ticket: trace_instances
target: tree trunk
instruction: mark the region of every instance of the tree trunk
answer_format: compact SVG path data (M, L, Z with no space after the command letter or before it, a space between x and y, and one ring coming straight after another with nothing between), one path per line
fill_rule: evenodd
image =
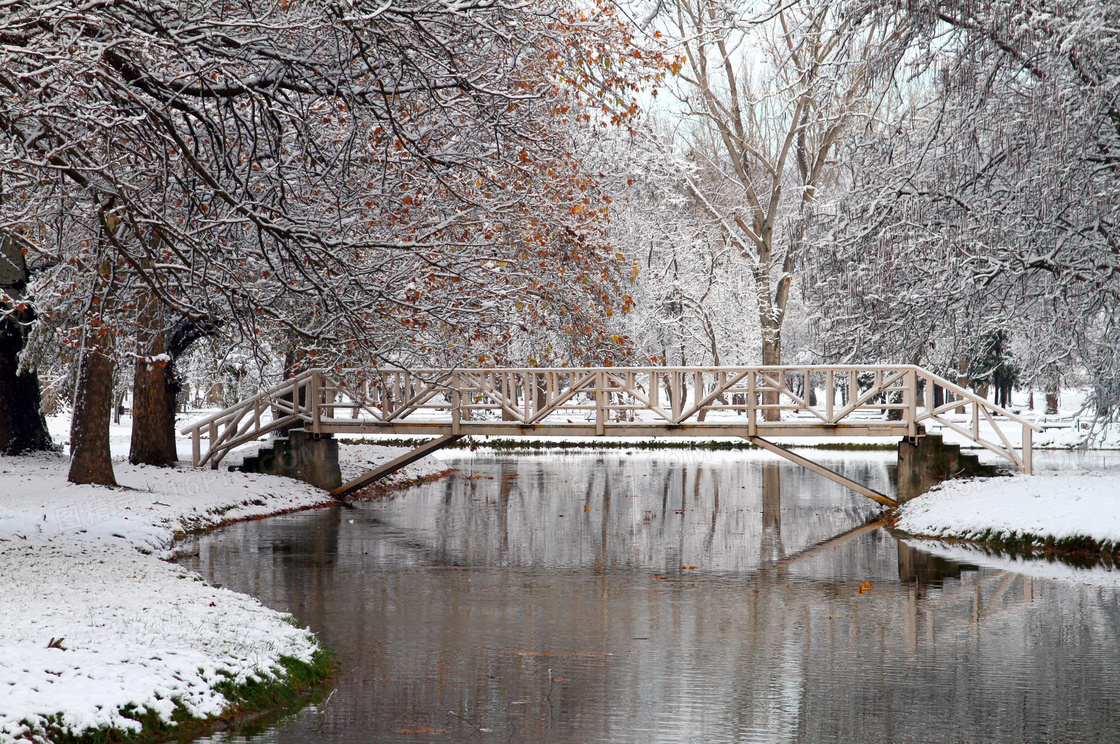
M43 416L40 410L40 391L37 373L26 370L19 374L19 357L24 343L23 330L19 321L19 312L0 321L0 454L11 455L52 448L52 442Z
M174 431L175 402L170 362L165 360L148 361L151 357L137 359L134 375L133 408L133 423L129 461L134 464L144 464L165 467L175 465L177 458Z
M1045 395L1045 413L1051 415L1056 415L1059 410L1059 392L1056 384L1051 384L1047 389Z
M177 462L178 458L176 447L176 415L182 407L180 399L183 386L181 381L175 370L175 360L178 358L172 355L172 359L167 365L164 376L165 386L165 398L167 409L163 424L165 429L164 436L166 441L170 442L172 456Z
M764 366L781 366L781 328L764 314L761 319L762 323L762 362ZM778 405L780 401L780 392L766 392L762 394L762 405ZM763 421L778 421L782 417L779 409L763 409Z
M113 275L111 262L103 257L94 280L90 314L87 318L88 333L79 362L79 371L71 429L71 461L68 479L71 483L116 486L109 443L111 407L114 401L114 386L113 333L105 324L106 311L113 301ZM120 223L106 206L102 211L103 229L116 230Z
M958 372L956 382L957 386L961 388L967 388L970 380L967 372L968 366L967 362L963 358L959 360L958 367ZM962 403L962 405L953 410L957 413L964 413L966 409Z
M109 430L111 407L113 400L113 377L114 365L111 353L110 331L98 325L91 329L86 350L82 357L71 430L71 463L68 481L78 484L116 485L109 446Z
M24 328L34 320L33 311L25 309L12 312L0 320L0 454L18 454L31 451L52 449L53 444L40 408L41 399L37 373L32 371L19 372L19 358L24 345ZM16 300L21 299L26 288L27 272L22 250L15 242L5 237L0 239L0 292ZM0 300L0 314L6 313L10 307Z
M147 297L139 314L139 329L137 334L138 356L134 372L133 407L133 423L129 461L134 464L145 464L163 467L173 466L177 460L174 426L175 404L172 375L172 363L168 350L167 337L162 328L163 320L154 297Z

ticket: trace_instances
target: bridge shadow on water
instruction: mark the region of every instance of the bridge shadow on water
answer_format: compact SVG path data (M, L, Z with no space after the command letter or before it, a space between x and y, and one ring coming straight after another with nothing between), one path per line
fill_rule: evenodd
M254 741L296 742L439 741L607 742L1112 742L1120 724L1114 693L1120 686L1120 596L1113 586L1085 587L947 561L898 542L876 522L877 504L800 469L755 453L655 452L516 456L464 455L447 458L460 471L448 479L352 509L328 509L236 525L201 538L199 555L187 561L207 579L250 594L308 624L340 656L337 690L322 700L251 736ZM890 488L890 453L832 454L830 466L881 489Z

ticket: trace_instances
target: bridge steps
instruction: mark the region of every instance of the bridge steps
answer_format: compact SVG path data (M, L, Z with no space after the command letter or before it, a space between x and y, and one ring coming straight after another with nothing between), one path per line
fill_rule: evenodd
M338 441L328 436L316 436L302 430L290 430L287 436L274 438L257 450L256 454L245 457L240 465L230 465L230 471L279 475L295 478L325 490L331 490L340 486L342 481L338 455Z

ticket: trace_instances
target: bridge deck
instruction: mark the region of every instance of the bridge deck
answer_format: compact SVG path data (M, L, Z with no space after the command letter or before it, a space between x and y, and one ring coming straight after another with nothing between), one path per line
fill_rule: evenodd
M383 423L334 418L323 418L318 431L325 434L379 434L429 436L441 436L455 433L468 436L626 437L649 438L672 437L749 437L749 428L744 420L677 424L650 422L614 422L605 424L600 435L595 423L546 422L531 424L498 421L462 422L457 426L449 422L428 422L418 421ZM757 436L782 437L903 437L909 435L906 422L870 422L864 423L838 424L775 422L759 422L755 428Z
M743 437L753 441L762 437L915 437L929 424L951 430L1029 473L1032 467L1032 432L1041 430L1031 422L921 368L909 365L877 366L670 368L556 368L429 370L309 370L183 429L192 436L194 463L216 465L232 449L279 428L301 427L315 434L383 434L440 437L522 435L576 437Z

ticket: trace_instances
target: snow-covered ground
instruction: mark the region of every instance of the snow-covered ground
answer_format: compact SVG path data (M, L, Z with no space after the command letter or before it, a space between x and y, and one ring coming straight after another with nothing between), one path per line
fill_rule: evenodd
M236 683L276 675L282 656L310 661L318 646L313 636L252 598L210 586L166 559L173 555L175 534L228 522L317 506L330 501L325 492L290 479L186 467L166 469L115 463L118 490L67 483L68 459L62 455L43 454L29 457L0 457L0 744L14 743L26 729L22 719L42 727L46 716L61 714L57 723L76 731L103 726L134 730L139 724L120 713L125 706L148 707L169 719L176 699L194 716L220 715L227 702L212 686L229 679ZM353 476L401 451L372 445L348 445L341 448L343 476ZM402 480L434 474L442 469L437 459L415 463L396 477ZM117 457L128 454L127 427L114 427L112 449ZM55 434L66 432L68 421L51 421Z
M902 506L896 527L912 534L971 539L986 532L1009 534L1013 533L1064 538L1083 536L1098 542L1120 542L1120 468L1074 471L1044 471L1034 475L946 482Z
M40 726L51 715L74 731L101 726L132 729L138 725L120 712L128 704L170 715L176 699L195 716L218 715L226 703L213 684L274 675L283 656L309 661L317 647L313 636L253 599L211 586L170 562L175 535L226 523L325 504L326 493L287 478L190 468L164 469L128 465L129 418L110 430L118 489L71 485L66 480L68 461L62 454L0 459L0 744L14 743L26 729L21 719ZM1036 476L949 483L904 506L899 526L914 534L964 537L988 530L1120 540L1120 470L1045 472ZM369 444L341 446L343 478L350 479L401 450ZM1082 424L1069 414L1054 419L1053 435L1035 437L1037 443L1065 447L1081 438ZM405 479L434 475L444 468L436 458L413 464L397 477ZM68 444L68 418L49 420L56 443ZM972 563L983 562L960 545L932 545ZM180 458L189 459L189 441L180 441ZM235 451L226 462L240 459Z
M1035 396L1035 410L1030 410L1026 394L1016 392L1011 410L1043 426L1043 432L1034 435L1036 475L946 482L901 507L897 527L912 534L960 539L974 538L987 532L991 534L1051 536L1057 539L1082 536L1098 542L1120 542L1120 459L1096 449L1113 450L1120 448L1120 424L1102 425L1079 413L1084 407L1084 393L1066 390L1061 394L1062 409L1059 414L1043 415L1043 395ZM1106 569L1078 569L1058 564L1044 564L990 556L973 547L925 541L920 547L951 559L984 565L996 564L1005 569L1093 583L1116 580L1116 574ZM967 445L963 437L946 430L945 441ZM1013 428L1006 433L1014 446L1020 446L1020 432ZM999 463L998 458L984 450L977 450L984 462ZM1076 449L1088 444L1093 450Z

